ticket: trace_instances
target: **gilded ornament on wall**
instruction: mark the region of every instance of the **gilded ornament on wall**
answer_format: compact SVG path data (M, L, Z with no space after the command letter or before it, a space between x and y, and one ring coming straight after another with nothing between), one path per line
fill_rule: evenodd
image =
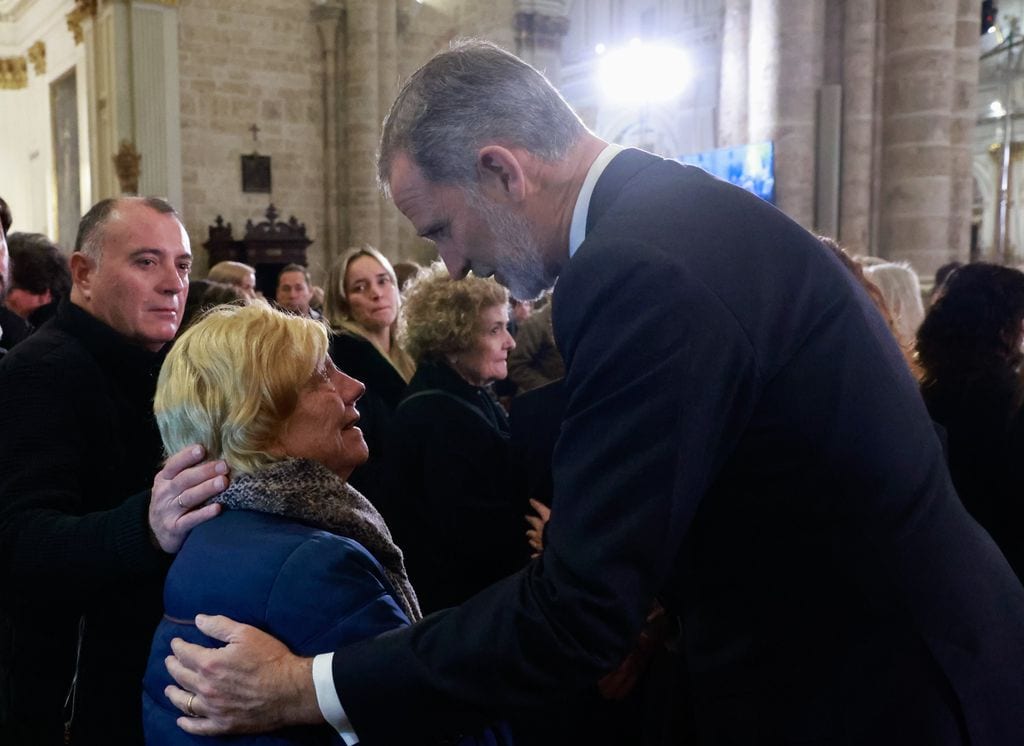
M137 194L140 171L140 164L142 157L131 141L126 139L121 141L120 147L117 153L113 158L116 173L120 186L122 194Z
M19 89L27 87L28 83L27 64L26 57L20 56L18 57L0 58L0 89Z
M27 59L32 65L36 74L39 75L45 74L46 70L46 48L44 42L38 41L30 47L27 52Z
M82 43L84 38L82 26L83 21L89 18L95 18L97 11L98 0L76 0L74 8L66 16L67 25L73 36L76 45Z

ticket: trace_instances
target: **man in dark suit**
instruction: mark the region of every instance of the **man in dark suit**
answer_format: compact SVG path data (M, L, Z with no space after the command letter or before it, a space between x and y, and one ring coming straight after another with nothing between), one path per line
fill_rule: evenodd
M553 326L566 362L566 415L555 455L553 512L542 557L457 608L438 613L407 630L310 660L296 659L270 637L221 617L197 617L201 630L231 644L215 652L177 642L167 666L182 687L168 690L174 703L198 716L180 723L195 734L254 730L327 718L350 743L409 744L451 734L472 721L470 713L550 701L563 692L590 687L628 652L654 599L679 618L702 744L1024 744L1024 592L990 538L965 512L951 485L936 436L897 346L869 300L819 242L770 205L699 170L645 153L611 147L587 131L540 74L496 47L471 42L435 57L406 83L384 125L380 178L420 235L432 239L453 275L494 273L518 297L532 297L557 278Z

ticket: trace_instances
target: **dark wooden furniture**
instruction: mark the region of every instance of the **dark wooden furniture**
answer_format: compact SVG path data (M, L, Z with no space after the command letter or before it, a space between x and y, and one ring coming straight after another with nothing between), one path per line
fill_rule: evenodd
M244 237L240 240L234 239L232 225L224 222L222 216L218 215L213 225L209 226L209 238L203 245L209 255L209 266L227 260L243 262L256 268L256 287L267 298L272 300L275 296L277 276L284 266L291 263L307 265L306 248L313 243L306 235L306 226L291 215L287 222L277 220L279 213L271 203L265 212L266 220L255 223L247 219Z

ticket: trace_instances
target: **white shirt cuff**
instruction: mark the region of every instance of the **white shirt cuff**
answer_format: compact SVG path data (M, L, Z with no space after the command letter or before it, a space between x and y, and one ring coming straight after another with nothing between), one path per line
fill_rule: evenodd
M316 655L313 660L312 671L313 681L319 708L324 718L338 733L347 746L354 746L359 743L359 739L354 730L349 719L342 706L334 684L332 671L333 653Z

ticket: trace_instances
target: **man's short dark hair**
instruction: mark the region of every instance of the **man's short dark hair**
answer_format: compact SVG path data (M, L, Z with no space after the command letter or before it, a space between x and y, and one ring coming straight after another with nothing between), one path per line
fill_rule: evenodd
M94 205L81 219L75 244L75 252L81 252L97 262L100 260L102 244L103 229L107 223L116 216L117 209L120 205L135 201L140 202L151 209L161 214L173 215L179 222L183 222L179 214L172 205L162 198L154 197L121 197L104 199Z
M278 285L282 275L289 272L300 272L304 275L307 286L312 286L311 279L307 267L296 263L292 263L285 266L278 274Z
M13 233L8 238L11 267L11 286L39 296L49 290L55 301L69 294L71 286L71 277L67 258L59 248L44 235L36 233Z
M0 196L0 225L2 228L5 235L9 233L13 221L11 212L9 207L5 200Z

